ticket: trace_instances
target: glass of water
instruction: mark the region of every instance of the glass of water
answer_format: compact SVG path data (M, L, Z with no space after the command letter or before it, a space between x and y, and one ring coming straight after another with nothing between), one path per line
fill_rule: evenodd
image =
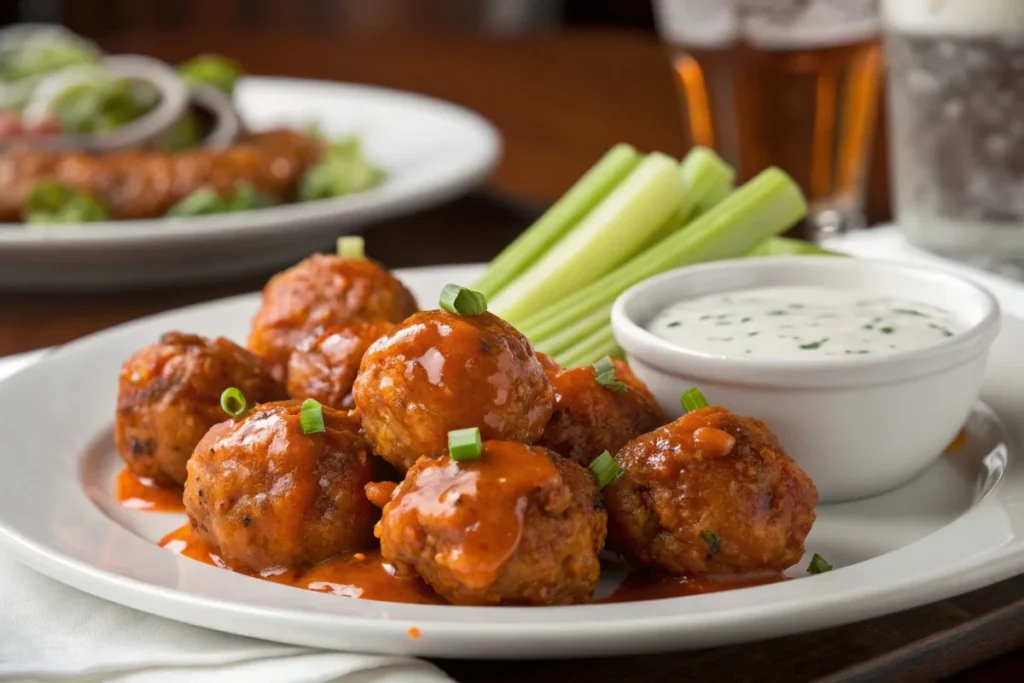
M888 66L890 135L896 217L908 240L925 249L1024 280L1024 0L882 0Z

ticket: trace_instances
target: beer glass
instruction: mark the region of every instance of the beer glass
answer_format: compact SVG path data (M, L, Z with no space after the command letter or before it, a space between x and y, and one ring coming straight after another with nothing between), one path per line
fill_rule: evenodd
M938 253L1018 278L1024 278L1024 0L883 0L889 82L890 139L896 219L910 242Z
M740 180L746 180L772 164L788 172L802 187L811 205L807 236L818 237L863 225L863 208L868 155L874 130L881 67L880 28L877 0L654 0L659 33L668 44L681 88L685 123L692 144L711 147L736 168Z

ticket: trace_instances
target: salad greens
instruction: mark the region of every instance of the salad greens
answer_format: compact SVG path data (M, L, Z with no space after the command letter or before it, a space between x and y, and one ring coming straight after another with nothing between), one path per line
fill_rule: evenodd
M167 211L164 217L175 218L235 212L267 207L279 203L273 196L259 192L254 186L247 182L240 182L236 184L234 195L227 197L222 197L216 190L209 186L203 186L181 200Z
M78 133L92 133L113 130L133 121L148 113L158 103L159 95L153 87L141 82L135 82L124 79L112 78L98 71L96 77L70 86L58 94L51 103L50 110L59 123L62 130Z
M103 221L109 219L109 213L105 206L95 197L87 192L77 191L60 182L52 181L42 181L35 186L26 200L23 210L23 218L27 223L42 224L56 224Z
M385 173L366 158L362 151L360 137L350 137L326 145L323 158L306 172L299 186L299 197L301 201L306 201L331 198L367 190L380 184L385 178Z
M40 77L68 67L95 64L99 60L100 52L93 44L63 30L57 29L11 37L11 47L0 52L0 80L11 82Z
M241 66L234 61L220 55L205 54L196 57L180 65L178 69L180 76L190 85L211 85L229 96L233 96L238 79L243 73Z

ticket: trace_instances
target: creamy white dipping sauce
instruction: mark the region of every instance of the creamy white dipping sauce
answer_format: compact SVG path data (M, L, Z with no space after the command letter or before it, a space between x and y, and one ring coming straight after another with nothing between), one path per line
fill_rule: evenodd
M811 286L783 286L726 292L678 302L667 307L653 319L648 328L652 333L686 350L729 357L792 358L881 355L930 346L963 331L967 324L949 311L936 306L905 299L873 295L860 291Z

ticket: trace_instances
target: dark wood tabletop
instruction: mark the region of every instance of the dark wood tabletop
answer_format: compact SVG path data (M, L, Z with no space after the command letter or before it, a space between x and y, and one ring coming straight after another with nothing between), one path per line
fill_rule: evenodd
M333 36L235 34L209 30L180 35L134 32L99 36L110 51L143 53L177 61L203 51L217 51L238 58L250 72L363 82L411 90L451 100L480 112L499 128L505 140L501 165L479 193L439 208L372 228L367 237L367 249L390 267L487 260L528 223L536 208L554 200L611 145L620 141L681 156L686 148L672 74L660 45L649 35L625 31L593 30L502 39L456 35L340 40ZM940 672L963 671L950 681L1021 681L1024 659L1023 642L1005 625L1022 613L1000 613L998 607L1024 597L1024 581L1013 580L983 595L944 602L865 628L848 627L824 634L819 648L812 647L813 639L791 638L760 646L741 646L697 653L570 663L532 663L446 662L442 665L461 681L559 680L576 674L596 683L615 680L692 681L825 680L840 669L856 665L858 653L911 646L921 663L912 673L884 667L845 680L934 680ZM260 288L268 273L237 281L169 290L49 295L0 292L0 355L60 344L96 330L162 310ZM878 144L869 197L869 218L876 221L888 216L883 144ZM952 649L944 638L975 616L989 619L969 643ZM310 244L310 252L330 245ZM946 667L928 667L941 660Z

